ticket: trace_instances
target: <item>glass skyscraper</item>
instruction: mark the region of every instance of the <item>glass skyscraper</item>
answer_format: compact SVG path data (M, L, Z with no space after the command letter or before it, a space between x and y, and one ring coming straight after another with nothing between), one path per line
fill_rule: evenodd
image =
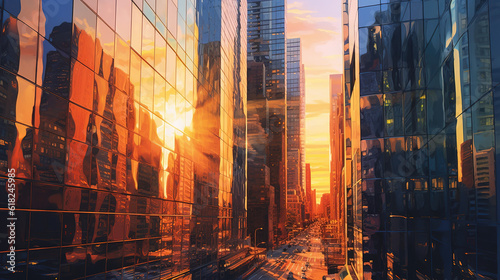
M500 263L500 231L496 175L499 171L497 147L500 129L498 85L500 81L500 38L494 28L500 24L500 2L493 0L403 1L359 0L343 2L345 101L345 172L348 261L354 275L361 279L498 279Z
M306 184L302 181L305 180L305 93L304 68L302 62L302 55L300 38L287 39L287 212L295 218L297 225L302 225L305 215L304 201L306 197L304 189Z
M286 123L287 113L287 96L286 92L287 88L286 40L286 0L248 0L248 31L247 35L248 41L247 47L248 55L248 60L262 63L265 68L265 98L267 99L268 117L266 117L268 136L266 140L267 165L270 173L270 185L274 187L277 212L277 217L275 229L276 238L287 238L285 226L287 211L286 207L287 181L287 127ZM253 178L249 176L249 184Z
M210 1L178 0L70 0L66 1L34 0L7 0L0 3L0 158L0 219L7 222L7 169L15 169L16 193L16 272L7 276L2 270L0 278L21 279L209 279L228 276L239 267L219 265L225 261L232 263L245 257L244 239L246 235L246 46L247 1L220 0ZM4 267L9 246L3 239L0 245L0 258ZM0 235L7 236L4 226Z

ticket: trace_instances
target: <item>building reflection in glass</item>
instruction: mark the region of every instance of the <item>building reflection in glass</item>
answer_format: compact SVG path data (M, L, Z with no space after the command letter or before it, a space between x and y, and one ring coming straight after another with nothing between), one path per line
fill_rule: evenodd
M353 273L366 279L414 279L498 279L500 258L497 248L499 243L497 220L498 214L496 188L495 88L498 83L498 69L495 65L498 53L493 46L497 37L490 30L499 14L498 4L494 1L402 1L387 3L360 0L343 2L345 98L345 170L348 261Z
M162 279L179 276L204 279L218 275L217 261L242 253L246 231L246 33L247 1L213 1L203 3L190 1L90 1L80 0L55 2L14 0L1 2L0 67L0 136L0 180L2 197L6 197L7 168L16 168L19 228L17 278L44 279L89 279L93 277L146 277ZM0 208L5 219L7 202L2 198ZM1 243L0 252L7 251L6 243Z

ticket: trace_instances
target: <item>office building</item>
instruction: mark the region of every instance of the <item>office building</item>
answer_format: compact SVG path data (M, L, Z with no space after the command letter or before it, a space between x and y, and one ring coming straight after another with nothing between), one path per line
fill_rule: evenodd
M390 1L360 1L343 1L345 104L345 165L348 262L352 274L361 279L498 279L500 275L500 230L498 220L499 214L497 190L498 159L496 149L499 134L498 85L500 81L500 38L494 29L500 22L500 3L496 1Z
M240 268L219 266L226 261L243 259L247 253L243 243L246 236L246 44L247 2L222 0L199 2L190 0L166 1L145 0L93 1L88 0L46 1L9 0L0 2L2 30L0 36L0 165L0 197L0 213L3 220L7 218L6 183L7 169L15 168L16 181L16 272L10 276L16 279L210 279L227 277ZM0 249L1 258L6 260L7 242L1 242Z
M339 245L338 258L345 259L345 199L344 176L344 170L343 166L344 160L344 109L343 102L344 102L342 74L330 75L330 118L329 122L330 132L330 180L331 214L331 219L330 223L333 230L331 242Z
M313 215L313 196L311 188L311 175L310 164L306 163L305 169L306 189L306 215L306 219L310 221L314 218Z
M285 225L287 216L287 135L287 90L286 38L286 0L248 0L248 31L247 35L248 43L247 48L248 60L263 63L265 68L265 91L268 107L268 115L267 119L268 131L266 152L267 156L266 162L270 173L270 185L275 189L275 202L277 209L277 218L274 233L277 239L283 239L287 237Z
M287 205L288 213L296 217L301 226L305 218L302 211L304 205L305 195L303 180L305 177L305 103L304 70L302 62L302 56L300 38L295 38L291 39L287 39Z

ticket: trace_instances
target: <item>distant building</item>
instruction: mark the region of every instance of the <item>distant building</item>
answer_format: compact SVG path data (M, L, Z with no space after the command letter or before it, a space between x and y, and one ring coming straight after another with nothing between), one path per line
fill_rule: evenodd
M305 98L304 77L302 59L301 43L299 38L287 39L287 194L287 206L288 212L299 218L301 225L305 218L302 213L306 196L305 191L305 187L302 181L305 176Z
M275 188L275 200L277 208L277 215L275 235L281 239L287 238L287 233L285 227L287 215L287 111L287 96L286 27L286 0L248 0L248 21L247 36L248 42L247 46L248 60L263 63L265 67L265 92L268 103L268 116L266 120L268 128L267 146L266 150L267 156L266 163L270 171L270 184Z
M311 188L311 175L310 164L306 162L305 174L306 174L305 178L306 186L306 204L305 202L306 208L306 219L311 220L314 218L313 211L313 194Z

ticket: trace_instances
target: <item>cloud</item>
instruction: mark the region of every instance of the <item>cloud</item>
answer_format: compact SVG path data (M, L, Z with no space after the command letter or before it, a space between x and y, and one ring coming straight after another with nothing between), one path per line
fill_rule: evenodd
M322 194L330 192L329 157L329 113L330 109L329 100L329 75L335 73L343 73L343 41L341 20L341 3L337 0L317 0L313 1L299 0L294 0L287 5L287 38L301 37L302 57L305 68L306 84L306 162L311 164L312 179L313 189L317 190L318 204Z

